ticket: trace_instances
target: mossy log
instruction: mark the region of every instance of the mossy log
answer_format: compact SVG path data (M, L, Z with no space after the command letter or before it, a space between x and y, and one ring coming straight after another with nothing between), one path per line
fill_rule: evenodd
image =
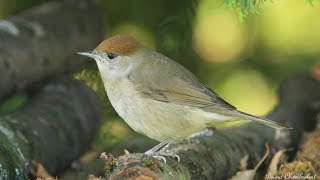
M50 76L64 72L69 72L81 67L89 62L83 57L78 56L75 52L91 49L104 38L106 27L103 12L98 4L92 0L82 1L73 1L50 2L38 7L33 8L15 16L0 20L0 37L1 41L0 46L0 100L6 97L13 92L23 89Z
M79 157L88 147L98 130L100 122L101 108L98 97L83 83L79 81L66 78L59 78L51 80L37 92L31 95L30 99L19 109L14 112L0 118L0 179L27 179L30 169L32 168L31 161L41 163L48 173L55 175L62 170L68 167L72 161Z

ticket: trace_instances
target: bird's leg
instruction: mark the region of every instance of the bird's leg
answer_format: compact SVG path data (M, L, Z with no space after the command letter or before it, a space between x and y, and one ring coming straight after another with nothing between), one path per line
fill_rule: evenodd
M199 132L192 134L185 139L189 142L193 142L191 141L194 140L194 138L206 136L212 136L214 132L214 129L212 128L207 128ZM194 142L198 142L197 140Z
M161 142L160 143L144 153L144 154L149 155L151 155L158 151L162 148L168 144L169 143L165 140Z
M163 160L166 164L166 160L165 156L170 157L177 158L179 163L180 159L180 157L176 154L167 150L171 143L167 140L165 140L163 141L151 149L145 152L145 154L153 157L159 160Z

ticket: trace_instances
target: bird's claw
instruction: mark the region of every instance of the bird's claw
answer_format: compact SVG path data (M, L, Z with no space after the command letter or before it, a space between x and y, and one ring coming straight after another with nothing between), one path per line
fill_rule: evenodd
M163 160L163 161L166 165L166 158L163 156L157 155L153 155L152 157L160 161Z
M146 154L150 156L151 156L156 159L161 161L161 160L165 161L163 162L166 163L166 159L165 156L168 157L176 158L179 163L180 161L180 157L176 154L171 152L157 151L159 152L155 152L152 154Z

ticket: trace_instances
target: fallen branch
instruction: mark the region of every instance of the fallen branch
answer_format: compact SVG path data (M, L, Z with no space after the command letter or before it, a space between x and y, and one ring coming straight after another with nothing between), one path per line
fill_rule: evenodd
M76 51L92 49L103 37L106 29L104 16L100 7L91 0L86 1L54 2L47 3L41 6L32 9L15 16L0 20L0 37L1 41L0 48L0 100L9 94L27 87L54 74L72 71L89 62L81 57L76 55Z
M65 78L60 78L50 81L34 95L27 102L21 109L0 118L0 179L27 179L30 169L36 176L38 171L33 169L31 161L39 167L44 167L46 171L41 171L54 175L69 166L72 161L79 157L88 147L98 130L100 122L100 105L98 97L83 83L78 81Z

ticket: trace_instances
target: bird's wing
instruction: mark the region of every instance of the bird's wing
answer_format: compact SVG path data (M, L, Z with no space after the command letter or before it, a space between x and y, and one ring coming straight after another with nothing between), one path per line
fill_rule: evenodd
M210 89L198 81L196 77L189 71L179 64L166 57L162 55L157 54L155 57L153 62L146 65L142 65L138 73L135 72L133 76L129 76L129 80L137 87L139 92L146 98L154 99L154 100L182 105L201 109L208 112L216 112L220 110L233 110L237 109L225 101Z
M210 89L198 81L196 77L189 71L179 64L160 54L155 54L155 57L150 60L152 62L140 65L139 70L127 75L128 80L136 87L137 92L145 98L147 98L166 103L172 103L181 105L200 109L207 112L219 113L229 115L243 119L255 121L277 129L290 129L290 127L284 126L270 120L261 118L241 112L236 110L236 108L225 101Z
M237 109L225 101L216 94L205 87L201 87L195 86L186 82L180 82L180 83L162 90L149 88L150 89L145 89L144 94L147 98L151 98L155 100L165 102L178 104L186 106L198 108L208 112L214 112L224 109L233 110Z

